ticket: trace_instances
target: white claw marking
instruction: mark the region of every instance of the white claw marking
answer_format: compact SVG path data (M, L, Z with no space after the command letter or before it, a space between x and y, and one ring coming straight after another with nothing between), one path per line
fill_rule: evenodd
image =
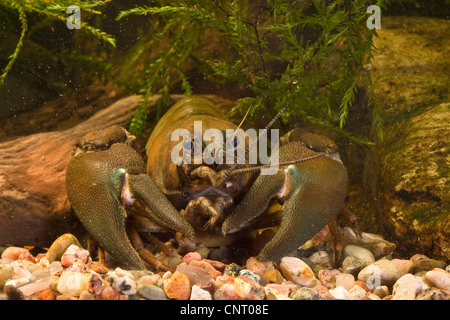
M121 199L122 203L125 208L129 208L134 204L135 200L131 191L130 187L129 176L128 172L124 169L118 169L121 170L124 174L124 179L121 194ZM127 216L126 211L125 212L125 216Z
M289 170L287 169L284 170L285 174L285 180L282 189L277 193L276 197L281 200L283 200L289 193L289 180L290 182Z

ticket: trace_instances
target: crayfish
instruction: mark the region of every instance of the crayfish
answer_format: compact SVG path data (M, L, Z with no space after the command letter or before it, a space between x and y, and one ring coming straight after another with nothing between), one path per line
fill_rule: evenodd
M179 101L166 112L154 129L146 146L148 158L146 167L137 150L135 138L124 129L117 126L87 134L78 144L79 151L69 163L66 176L67 193L74 212L88 231L101 247L112 255L126 268L135 269L145 268L142 258L148 262L148 253L141 249L135 250L127 237L126 222L131 212L139 216L136 221L147 221L148 229L177 231L188 238L203 242L208 246L229 245L256 227L272 226L275 219L264 212L275 201L282 205L280 226L274 237L264 246L258 256L260 260L278 260L310 239L331 222L343 206L347 191L347 170L338 156L337 147L330 139L296 129L282 139L276 157L277 168L270 174L262 174L262 170L273 166L275 159L272 153L268 163L249 164L249 152L252 147L248 137L240 138L225 131L237 132L238 126L225 119L224 115L208 100L198 97L188 97ZM202 124L200 134L208 136L207 130L213 128L224 134L225 139L199 139L195 126L200 120ZM237 156L238 147L245 146L245 161L239 164L225 161L226 156ZM174 136L175 129L182 129L179 134ZM136 205L142 210L130 210Z

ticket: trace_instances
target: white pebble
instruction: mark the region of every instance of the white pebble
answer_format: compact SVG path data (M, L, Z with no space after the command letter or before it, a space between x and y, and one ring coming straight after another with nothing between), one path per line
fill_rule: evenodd
M5 286L11 285L15 287L16 288L20 287L29 283L31 281L27 278L21 278L17 279L14 279L10 280L5 283Z
M54 275L55 275L63 270L63 268L60 261L54 261L50 263L49 268L51 274Z
M39 281L36 282L27 284L18 288L22 292L24 296L29 296L33 295L33 294L44 290L48 288L52 280L50 277L39 280Z
M32 273L28 270L22 267L15 264L13 264L14 273L12 278L14 279L18 279L25 278L31 280L33 279L33 277Z
M445 270L439 268L435 268L432 270L427 272L424 277L427 282L433 286L445 290L450 291L450 273L445 271Z
M80 293L79 300L95 300L95 298L94 294L91 293L87 291L83 291Z
M308 286L316 279L313 272L309 266L304 262L300 259L293 257L285 257L281 259L280 268L283 275L286 279L291 281L302 286Z
M138 286L144 284L150 284L157 285L158 281L161 279L160 275L156 274L152 274L154 275L147 275L140 277L137 281Z
M193 285L191 289L191 293L190 300L212 300L212 298L211 294L207 291L203 289L202 289L196 285Z
M335 275L335 281L336 279L335 286L340 286L346 289L347 290L351 289L354 285L355 280L353 275L351 274L344 274L343 273Z
M354 245L347 245L344 249L343 251L344 257L351 256L355 257L356 258L362 263L363 267L375 262L375 260L374 256L371 251L365 248Z
M48 257L44 257L40 259L38 263L40 266L44 267L48 267L50 265L50 261L46 258Z
M85 273L69 271L64 271L59 278L57 286L57 291L62 294L79 297L81 292L87 290L90 281L92 277L92 273Z
M403 275L394 264L390 261L386 259L381 259L367 266L360 271L358 275L358 280L362 281L366 283L369 289L372 289L376 287L381 285L385 285L389 286L392 285Z
M124 294L131 295L132 295L136 294L137 290L137 285L132 275L129 271L124 270L120 268L116 268L112 274L110 274L110 282L113 287L114 288Z
M392 300L414 300L417 295L424 290L430 287L424 282L422 278L415 276L411 274L406 274L397 280L393 287L393 296Z
M330 269L332 268L332 260L330 256L327 251L321 250L322 251L318 251L311 255L308 259L315 264L318 264Z
M371 293L373 294L369 294L368 297L370 300L381 300L381 299L378 295Z
M344 300L355 300L355 299L346 289L341 286L337 286L336 288L329 290L329 292L334 298Z
M359 300L363 299L366 295L367 293L363 288L358 285L354 285L350 290L347 291L356 299Z
M234 281L234 292L239 296L242 298L245 298L251 294L252 290L252 286L248 283L238 278L235 278Z

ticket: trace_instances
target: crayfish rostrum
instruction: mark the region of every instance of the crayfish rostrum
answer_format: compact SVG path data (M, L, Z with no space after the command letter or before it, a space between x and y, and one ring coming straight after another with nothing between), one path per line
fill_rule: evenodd
M148 259L146 252L134 249L127 236L126 220L131 213L141 216L134 221L146 221L147 229L175 231L194 241L202 242L207 246L229 245L257 228L272 227L275 221L281 222L275 235L257 255L260 260L277 260L300 246L320 231L332 220L343 206L347 190L347 170L337 155L337 146L330 139L314 134L295 130L281 140L277 161L278 166L272 174L261 174L261 170L271 165L248 164L249 152L244 164L230 164L225 161L225 155L238 151L238 145L244 145L247 151L251 149L249 138L239 139L226 133L226 129L236 131L238 127L226 119L220 111L208 100L198 97L188 97L179 101L163 116L154 129L146 146L148 161L146 167L135 147L135 138L124 129L118 126L89 133L77 144L80 150L69 164L66 179L68 197L77 216L98 244L112 255L126 268L141 269L145 267L141 258ZM201 121L201 135L213 127L223 134L222 146L212 139L198 139L198 133L194 132L196 122ZM278 202L283 206L276 218L265 211L274 201ZM173 132L177 129L183 129L183 134L174 139ZM204 156L214 157L215 161L206 161ZM140 210L129 210L137 203ZM201 153L190 152L197 148ZM196 158L199 154L204 157L200 160ZM213 142L215 147L209 148ZM178 160L174 161L174 153Z

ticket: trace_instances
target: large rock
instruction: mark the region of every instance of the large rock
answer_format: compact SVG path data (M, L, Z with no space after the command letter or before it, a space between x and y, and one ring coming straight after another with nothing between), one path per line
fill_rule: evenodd
M398 245L398 250L408 255L418 251L436 259L449 261L450 254L450 153L450 100L449 96L450 70L450 62L448 58L450 46L450 20L415 17L383 17L379 38L375 39L376 52L372 63L376 94L385 123L384 140L371 149L366 159L364 173L366 186L373 202L368 216L376 217L378 224L385 228L384 232Z

